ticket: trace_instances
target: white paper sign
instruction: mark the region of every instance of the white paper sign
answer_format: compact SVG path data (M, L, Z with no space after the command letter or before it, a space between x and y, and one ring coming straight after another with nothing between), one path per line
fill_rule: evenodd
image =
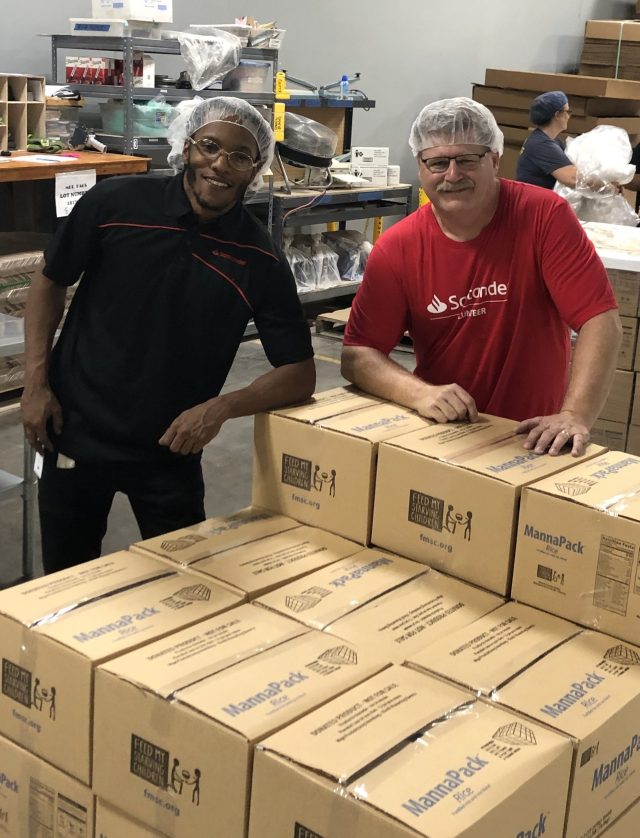
M81 170L72 172L58 173L55 176L55 195L56 213L57 217L65 217L70 213L78 199L96 183L96 170Z

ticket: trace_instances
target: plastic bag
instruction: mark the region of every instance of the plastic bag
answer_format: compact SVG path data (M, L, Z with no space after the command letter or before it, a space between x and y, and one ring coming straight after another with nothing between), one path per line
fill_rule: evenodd
M635 167L630 162L632 150L627 132L618 127L605 125L597 127L567 142L566 154L577 168L576 189L557 183L554 190L567 200L580 220L586 222L600 222L628 226L637 226L639 218L619 191L618 186L629 182L635 174Z
M294 246L291 235L285 235L283 242L283 251L291 268L296 284L297 290L303 293L316 289L316 276L314 267L308 255L302 252L298 247Z
M341 278L338 268L338 255L325 243L322 240L321 234L317 233L312 235L311 244L311 256L314 266L316 274L316 289L324 289L334 287L340 284Z
M325 241L336 253L338 257L338 270L342 280L351 281L358 281L362 279L368 255L370 251L371 245L358 230L340 230L329 232L324 234Z
M221 78L239 65L241 48L241 41L237 36L222 30L212 30L211 34L205 35L200 35L181 32L177 33L181 54L185 62L192 86L195 90L202 90Z

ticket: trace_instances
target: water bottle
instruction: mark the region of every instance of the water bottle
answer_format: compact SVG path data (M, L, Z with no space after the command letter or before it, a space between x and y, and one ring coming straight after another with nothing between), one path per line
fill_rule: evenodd
M340 85L340 98L348 98L349 94L349 80L347 75L343 74L341 78Z

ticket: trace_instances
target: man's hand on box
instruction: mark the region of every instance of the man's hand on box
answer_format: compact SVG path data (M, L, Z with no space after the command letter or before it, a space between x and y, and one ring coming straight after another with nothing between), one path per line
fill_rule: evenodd
M467 419L474 423L478 417L478 413L475 401L471 395L459 385L453 383L445 385L424 385L420 397L414 406L420 415L440 423Z
M159 440L159 444L168 447L171 452L184 455L199 453L207 443L217 436L223 424L230 416L225 400L221 397L216 397L181 413L172 423L167 430Z
M528 434L522 447L540 454L547 452L552 456L558 455L565 446L571 445L571 454L575 457L582 455L590 439L589 427L578 417L569 411L563 411L557 414L531 418L520 423L516 429L516 433L524 433Z

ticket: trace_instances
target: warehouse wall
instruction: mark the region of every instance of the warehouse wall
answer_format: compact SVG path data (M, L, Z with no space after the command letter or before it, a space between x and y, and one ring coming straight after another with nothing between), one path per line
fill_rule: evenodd
M336 81L343 72L363 74L360 86L378 104L369 114L358 110L354 123L354 140L361 144L390 145L392 161L402 164L403 180L413 180L415 166L406 144L411 121L427 101L453 95L470 95L472 82L482 82L486 66L543 71L571 71L576 68L586 18L631 18L634 4L631 0L476 0L407 0L394 5L376 0L302 0L253 0L241 7L236 0L174 0L174 28L184 28L190 23L230 22L238 11L250 13L260 20L276 19L288 31L281 52L281 65L293 74L319 84ZM50 74L50 42L36 33L68 32L68 18L90 15L90 0L68 0L58 5L36 0L24 5L6 1L0 17L0 71Z

